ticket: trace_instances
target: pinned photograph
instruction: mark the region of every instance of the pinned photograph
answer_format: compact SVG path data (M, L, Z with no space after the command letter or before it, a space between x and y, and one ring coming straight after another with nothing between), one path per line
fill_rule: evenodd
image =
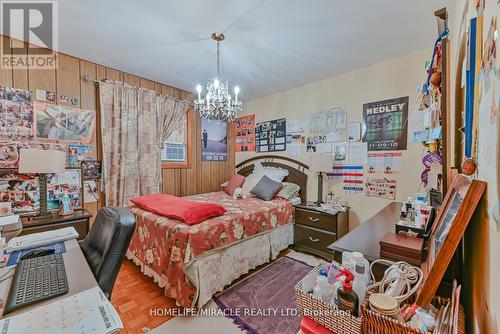
M91 111L69 108L57 105L36 101L34 105L36 137L40 139L46 139L68 141L75 141L90 142L93 136L95 128L95 111Z
M52 103L56 103L56 94L53 92L40 89L37 89L36 92L36 100L43 101L51 102Z
M83 172L83 178L85 181L92 180L100 180L102 176L102 166L101 161L97 161L94 160L90 161L81 161L81 165Z
M88 161L93 160L92 153L93 147L90 145L68 145L68 163L70 167L80 167L82 161Z
M21 103L13 102L12 100L0 99L0 137L9 140L16 141L33 140L33 111L31 103Z

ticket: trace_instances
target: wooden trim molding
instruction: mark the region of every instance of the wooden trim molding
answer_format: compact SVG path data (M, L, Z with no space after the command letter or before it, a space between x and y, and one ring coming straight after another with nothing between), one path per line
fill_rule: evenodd
M189 108L187 112L187 118L186 122L187 124L186 135L187 139L186 148L186 162L176 162L166 161L162 162L162 169L183 169L192 168L192 131L193 125L192 121L193 117L192 118L193 109Z

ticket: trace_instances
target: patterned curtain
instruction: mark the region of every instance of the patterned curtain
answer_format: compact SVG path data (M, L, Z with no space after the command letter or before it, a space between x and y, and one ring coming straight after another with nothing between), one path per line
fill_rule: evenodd
M134 87L118 82L107 81L100 83L100 105L103 160L103 187L107 205L114 206L125 206L130 204L130 199L138 196L160 192L162 175L161 168L161 150L165 131L172 132L176 125L175 119L179 117L171 115L186 111L176 105L185 105L187 110L188 102L184 101L178 102L174 99L158 96L156 92L149 89Z

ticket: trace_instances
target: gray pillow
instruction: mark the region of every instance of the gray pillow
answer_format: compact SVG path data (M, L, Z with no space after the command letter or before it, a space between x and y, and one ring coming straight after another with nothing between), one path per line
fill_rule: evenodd
M271 180L268 176L263 176L253 189L250 192L254 194L259 198L265 201L272 200L281 189L282 187L282 183Z

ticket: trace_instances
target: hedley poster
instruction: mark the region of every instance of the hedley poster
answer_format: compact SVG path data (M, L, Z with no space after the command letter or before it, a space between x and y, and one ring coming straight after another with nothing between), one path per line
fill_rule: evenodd
M407 124L409 104L409 97L401 97L387 100L363 104L363 116L366 129L363 138L363 142L368 142L368 151L397 150L407 150Z
M213 120L207 119L202 119L201 128L202 157L202 161L227 161L227 123L222 121Z

